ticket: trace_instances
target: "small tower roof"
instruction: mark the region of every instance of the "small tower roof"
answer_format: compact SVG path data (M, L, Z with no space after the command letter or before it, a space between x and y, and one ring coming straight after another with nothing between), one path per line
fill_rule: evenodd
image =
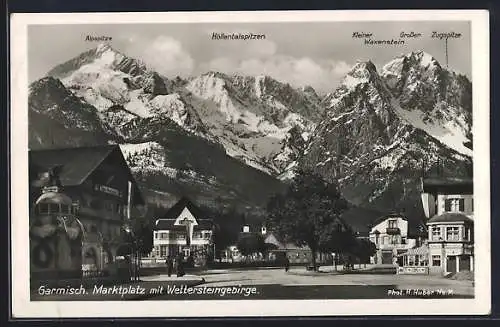
M72 205L73 201L70 197L62 193L56 192L46 192L41 195L36 201L36 205L42 204L55 204Z

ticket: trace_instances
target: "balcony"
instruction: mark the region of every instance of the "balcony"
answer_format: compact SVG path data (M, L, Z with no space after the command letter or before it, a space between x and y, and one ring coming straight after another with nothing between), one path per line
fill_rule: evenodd
M391 235L399 235L401 232L399 228L397 227L390 227L386 228L386 234Z

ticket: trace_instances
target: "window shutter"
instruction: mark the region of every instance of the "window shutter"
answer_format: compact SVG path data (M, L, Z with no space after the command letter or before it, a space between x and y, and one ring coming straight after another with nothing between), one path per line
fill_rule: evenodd
M464 212L464 201L465 203L464 199L459 199L459 210L462 212Z
M447 199L446 201L445 199L445 210L446 212L450 212L451 210L451 205L452 201L451 199Z

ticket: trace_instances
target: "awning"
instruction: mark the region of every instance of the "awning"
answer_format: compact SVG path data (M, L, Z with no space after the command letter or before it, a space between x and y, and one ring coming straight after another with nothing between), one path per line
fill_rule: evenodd
M419 246L421 247L413 248L409 249L407 252L397 255L400 256L405 256L403 255L412 256L424 256L428 255L429 251L427 246Z

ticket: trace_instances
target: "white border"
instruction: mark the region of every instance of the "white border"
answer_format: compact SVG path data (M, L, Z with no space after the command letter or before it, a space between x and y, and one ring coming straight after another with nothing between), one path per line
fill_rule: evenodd
M401 11L397 10L383 11L373 11L214 12L164 13L67 13L60 14L18 13L11 15L11 167L11 216L12 314L14 318L95 317L181 317L204 316L209 317L226 316L304 316L333 315L455 315L488 314L491 308L490 263L490 193L489 120L489 13L485 10L423 10ZM104 302L30 302L29 295L28 200L28 121L27 26L35 24L74 24L147 23L258 22L344 21L406 21L410 20L471 21L472 61L474 155L475 235L475 299L453 299L427 300L423 299L339 300L279 300L169 301L167 306L164 301L128 302Z

